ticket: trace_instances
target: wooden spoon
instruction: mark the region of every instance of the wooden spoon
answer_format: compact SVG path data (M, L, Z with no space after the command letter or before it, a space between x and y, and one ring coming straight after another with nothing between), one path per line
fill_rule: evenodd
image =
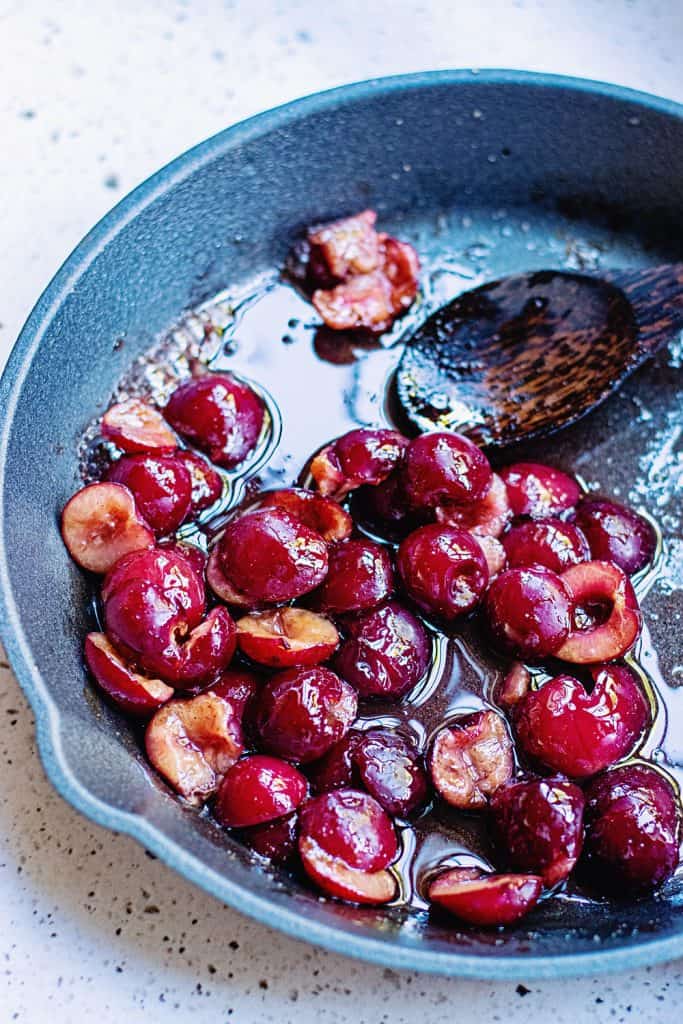
M539 271L507 277L462 294L430 316L409 339L396 373L396 389L401 406L412 423L422 431L438 428L463 432L482 445L504 445L550 433L579 419L608 397L646 359L683 327L683 263L638 270L609 273L604 279L555 270Z

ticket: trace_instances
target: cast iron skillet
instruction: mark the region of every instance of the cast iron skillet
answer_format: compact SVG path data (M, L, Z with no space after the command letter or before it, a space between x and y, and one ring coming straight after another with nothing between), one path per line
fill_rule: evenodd
M668 897L620 906L570 906L554 900L527 926L500 934L460 933L451 925L325 901L254 864L247 852L210 822L183 808L148 771L124 721L95 697L85 679L80 650L88 626L87 585L61 544L56 514L77 486L76 444L85 423L104 406L119 376L183 310L281 263L294 236L307 224L372 205L384 223L432 248L459 245L462 260L492 276L549 263L553 254L586 263L606 248L602 266L683 259L683 107L611 86L514 71L428 73L362 83L298 101L231 128L174 161L124 199L81 243L40 298L12 353L0 386L0 436L2 636L14 669L36 713L39 750L54 786L78 809L101 825L131 834L172 867L228 904L278 929L325 947L395 967L477 977L553 976L638 966L683 954L683 916L675 885ZM644 448L675 409L676 370L661 360L637 374L629 388L554 444L595 453L607 491L632 480ZM670 597L660 596L646 610L657 609L656 644L665 665L673 663ZM636 428L636 400L647 403L649 419ZM439 237L443 216L450 218L451 235Z

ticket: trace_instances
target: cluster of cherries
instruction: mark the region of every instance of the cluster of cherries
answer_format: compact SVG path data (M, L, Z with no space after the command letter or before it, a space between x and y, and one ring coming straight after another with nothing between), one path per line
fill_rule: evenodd
M462 435L434 431L411 440L390 429L356 429L323 448L310 462L308 486L259 493L235 510L209 552L176 537L177 530L216 503L224 487L219 470L242 466L268 428L263 400L232 374L204 372L177 387L163 410L133 398L108 409L100 427L118 454L105 479L80 489L63 509L62 532L67 548L81 567L104 576L101 591L103 631L87 635L85 660L99 687L122 711L145 720L145 746L150 762L183 799L198 806L210 801L217 820L274 863L301 866L325 894L358 903L385 904L397 898L398 821L402 827L426 812L432 801L488 816L500 870L437 866L420 881L424 897L480 927L510 924L532 908L543 892L564 882L578 863L600 890L646 892L666 881L678 865L680 820L675 786L662 771L633 756L653 716L640 676L623 661L641 631L641 614L630 578L652 561L657 541L649 521L617 503L583 494L574 478L546 465L519 462L494 473L484 453ZM504 678L483 709L443 721L421 750L409 734L358 720L358 701L406 701L431 670L433 630L451 631L467 616L479 616L487 643L505 663ZM347 299L355 278L392 280L386 235L368 256L366 227L337 231L336 255L346 254L318 307ZM309 236L308 258L317 260L329 240L322 229Z

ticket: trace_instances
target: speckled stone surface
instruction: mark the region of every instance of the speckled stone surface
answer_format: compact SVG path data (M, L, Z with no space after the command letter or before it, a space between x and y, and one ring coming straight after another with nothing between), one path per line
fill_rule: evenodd
M325 2L180 3L145 0L44 2L0 0L0 126L3 142L0 183L0 357L2 362L33 302L69 250L107 209L145 176L190 145L248 114L308 92L360 78L432 67L495 65L528 68L606 79L683 100L683 7L678 0L481 0L477 3ZM121 1021L278 1022L463 1022L671 1021L683 994L683 967L678 963L621 976L550 983L480 983L424 977L362 965L285 938L241 917L180 879L127 838L110 834L85 822L53 792L36 757L31 713L5 662L0 666L0 1021L71 1023L93 1017L102 1024Z

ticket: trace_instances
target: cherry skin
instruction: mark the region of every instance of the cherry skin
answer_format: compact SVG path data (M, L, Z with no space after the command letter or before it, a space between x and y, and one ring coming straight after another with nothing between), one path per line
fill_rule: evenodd
M512 924L531 910L538 900L542 889L542 879L536 875L496 874L484 874L476 869L454 868L441 874L429 885L428 896L431 901L437 903L462 920L481 927L497 927Z
M307 793L306 779L297 769L285 761L266 755L254 754L240 760L227 771L220 786L214 811L219 822L228 828L241 828L265 823L290 814L299 807Z
M175 430L207 454L218 465L230 469L242 463L255 447L263 427L265 416L265 404L254 390L231 374L207 372L180 385L172 394L164 411L165 418Z
M342 739L337 742L319 759L305 766L307 774L313 793L319 794L342 788L363 788L359 770L353 755L364 734L352 728Z
M411 441L406 450L403 472L404 485L408 499L415 508L432 508L449 503L462 504L478 501L485 496L492 482L492 472L488 460L481 450L465 437L457 434L433 432L421 435Z
M363 540L348 540L332 546L329 550L328 572L321 586L314 596L315 606L328 613L339 614L361 611L374 608L388 597L393 590L394 578L390 556L386 549L371 541Z
M297 853L298 831L298 816L296 812L285 817L241 830L240 837L244 843L262 857L266 858L276 865L289 865L295 860Z
M630 509L610 500L591 498L584 498L577 507L576 522L586 535L593 560L611 561L630 576L638 572L652 561L657 545L656 534L651 524L642 516Z
M398 732L382 728L364 731L350 756L357 767L364 787L392 817L406 818L410 813L425 803L428 791L427 775L416 748Z
M594 779L586 791L586 837L583 862L588 872L602 889L609 891L641 893L658 887L671 877L679 863L680 809L672 786L663 775L653 768L642 764L632 764L616 768Z
M622 570L612 563L591 561L571 567L564 571L561 578L569 593L574 607L573 625L567 638L555 652L557 657L573 663L588 664L620 658L633 646L641 631L642 618L636 594L629 579ZM596 621L591 613L594 608L600 613Z
M507 569L492 582L485 599L485 615L488 628L494 644L502 650L524 658L535 660L554 654L569 636L571 623L571 598L563 580L549 569L537 567L532 569Z
M174 695L173 689L160 680L144 676L134 671L121 657L103 633L90 633L86 638L84 652L86 664L100 687L109 698L126 713L143 717L149 715L160 707Z
M190 518L194 516L216 503L223 493L223 480L221 476L208 461L194 452L179 448L174 454L176 459L180 460L189 472L191 483L191 501Z
M589 694L579 681L568 675L557 676L536 690L530 690L515 707L514 719L519 743L526 754L546 767L574 778L582 778L594 775L631 752L637 739L651 718L649 704L636 676L628 667L620 665L606 665L591 668L595 686Z
M287 601L307 593L321 584L328 572L328 548L321 536L280 508L264 508L242 515L229 523L216 548L220 567L227 580L239 591L255 602L273 603Z
M274 676L263 688L259 696L256 724L264 750L283 758L304 763L320 758L345 735L355 719L357 711L357 698L352 688L331 671L320 666L306 669L291 669Z
M259 664L277 668L314 665L327 660L333 655L339 643L339 634L331 621L323 616L302 608L286 607L269 611L253 612L237 621L237 643L241 652Z
M349 902L365 905L380 905L390 902L395 896L397 889L396 879L390 871L383 869L373 872L352 868L339 858L329 853L308 835L299 835L298 848L301 862L307 874L323 891L327 895Z
M490 805L499 847L510 866L516 870L541 875L546 886L551 887L566 879L574 867L581 851L583 836L584 797L580 788L562 777L543 779L527 779L506 783L492 795Z
M353 490L363 485L375 486L385 481L401 461L408 442L404 436L393 430L364 428L351 431L325 447L313 458L310 468L311 475L321 495L340 500Z
M586 538L576 525L556 519L526 521L512 527L502 539L509 568L543 566L558 574L573 565L590 560L591 555Z
M354 686L361 696L398 698L413 688L426 673L431 657L431 645L428 632L418 618L396 601L391 601L347 623L347 637L343 642L335 658L334 665L339 674Z
M470 533L449 526L429 525L420 528L409 535L400 545L397 558L397 567L406 592L420 609L439 618L450 621L472 610L480 602L489 579L487 562L481 547Z
M568 512L576 506L581 494L580 488L575 480L556 468L533 462L520 462L504 467L500 474L506 486L513 515L542 519L553 517Z
M110 480L127 486L133 494L139 512L157 536L163 536L171 533L177 529L189 513L192 505L192 483L189 471L182 461L173 455L126 455L114 463L108 475Z
M300 819L301 834L314 840L324 851L353 868L373 872L387 867L396 857L398 847L395 830L390 818L377 801L371 795L352 789L338 789L311 799L302 807Z

